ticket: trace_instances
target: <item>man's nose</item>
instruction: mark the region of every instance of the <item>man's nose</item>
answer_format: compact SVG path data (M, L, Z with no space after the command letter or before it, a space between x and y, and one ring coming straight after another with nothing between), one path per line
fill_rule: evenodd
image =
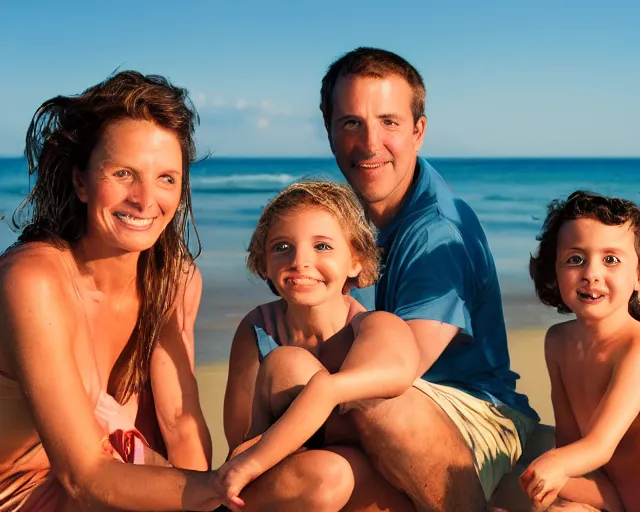
M379 151L380 147L380 136L379 127L376 123L365 125L363 132L363 139L362 141L364 149L370 154L375 155Z

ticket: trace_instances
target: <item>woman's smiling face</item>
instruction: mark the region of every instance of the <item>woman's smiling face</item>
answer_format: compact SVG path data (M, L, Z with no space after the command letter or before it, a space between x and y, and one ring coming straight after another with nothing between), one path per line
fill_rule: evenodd
M87 205L87 235L93 239L122 252L140 252L153 246L167 225L173 218L180 203L181 195L183 158L179 141L174 133L149 121L125 119L109 123L104 129L92 153L86 170L74 170L74 181L78 198Z

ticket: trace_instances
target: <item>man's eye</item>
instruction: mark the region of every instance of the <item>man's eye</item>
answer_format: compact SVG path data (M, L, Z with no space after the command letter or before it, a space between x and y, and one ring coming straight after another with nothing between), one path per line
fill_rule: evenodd
M345 122L343 126L348 129L354 129L358 127L360 123L358 121L354 120L349 120Z
M119 178L123 178L127 177L131 175L131 173L129 170L125 169L120 169L114 173L114 176Z

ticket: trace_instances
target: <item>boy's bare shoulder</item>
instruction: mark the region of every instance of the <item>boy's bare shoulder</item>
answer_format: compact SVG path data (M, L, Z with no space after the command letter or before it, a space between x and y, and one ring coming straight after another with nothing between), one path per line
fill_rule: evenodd
M575 344L575 336L576 320L571 320L565 322L559 323L552 326L548 329L545 338L545 352L547 356L556 359L560 358L563 353L567 350L567 347Z

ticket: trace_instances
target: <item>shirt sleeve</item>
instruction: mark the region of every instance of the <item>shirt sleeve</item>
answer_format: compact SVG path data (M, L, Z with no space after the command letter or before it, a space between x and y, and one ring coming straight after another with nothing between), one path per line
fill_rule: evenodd
M405 320L421 319L439 321L460 328L462 333L473 336L468 305L468 297L472 273L468 255L459 233L447 223L443 222L429 228L428 237L422 237L422 243L418 243L419 237L412 237L413 243L405 249L405 256L396 278L396 292L394 313Z

